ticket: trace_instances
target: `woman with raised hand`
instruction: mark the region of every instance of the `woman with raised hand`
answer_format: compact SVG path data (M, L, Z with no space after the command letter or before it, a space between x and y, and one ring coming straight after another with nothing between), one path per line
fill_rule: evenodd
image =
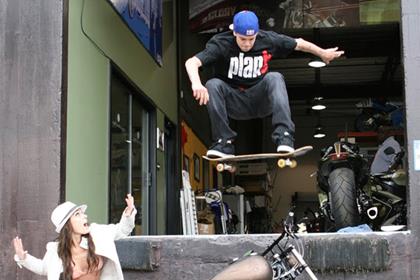
M127 205L118 224L101 225L99 224L89 224L85 212L87 205L77 205L68 201L57 206L53 211L51 215L51 220L55 227L55 231L59 234L57 241L48 243L46 247L47 251L42 260L34 257L25 251L21 239L17 236L13 241L15 252L14 258L19 267L24 267L33 272L40 275L46 275L48 280L104 280L108 279L117 280L123 279L123 275L116 249L114 241L129 236L134 227L134 219L137 212L134 205L134 199L129 193L125 199Z

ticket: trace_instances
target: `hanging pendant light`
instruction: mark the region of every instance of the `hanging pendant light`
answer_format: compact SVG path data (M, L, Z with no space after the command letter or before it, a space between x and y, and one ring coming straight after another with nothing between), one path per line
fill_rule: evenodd
M322 103L323 97L315 97L313 103L312 108L311 106L312 110L320 111L326 109L326 106Z
M313 136L314 138L319 139L323 138L327 135L326 134L322 125L321 124L321 115L320 111L317 111L317 113L318 121L316 126L315 129Z
M325 137L326 135L322 126L323 125L318 124L315 129L313 136L315 138L320 139Z
M321 68L326 66L326 63L319 58L314 58L309 61L308 66L315 68Z

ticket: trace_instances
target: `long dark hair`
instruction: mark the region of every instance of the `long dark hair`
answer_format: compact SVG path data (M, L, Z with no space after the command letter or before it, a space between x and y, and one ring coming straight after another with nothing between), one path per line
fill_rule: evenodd
M73 244L72 236L73 230L69 219L65 225L61 230L58 237L58 255L62 261L63 267L63 272L60 277L60 279L67 280L72 280L73 270L73 263L71 251ZM99 263L99 257L95 253L95 246L92 239L91 235L89 233L81 236L88 239L88 256L87 254L88 271L90 272L94 270L98 267Z

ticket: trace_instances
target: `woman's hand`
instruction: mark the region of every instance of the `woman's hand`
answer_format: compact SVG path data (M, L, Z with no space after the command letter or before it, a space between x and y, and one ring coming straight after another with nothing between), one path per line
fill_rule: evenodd
M134 199L131 194L127 194L127 197L125 199L127 206L124 211L124 215L126 216L130 216L135 207L134 204Z
M26 257L26 253L27 253L24 249L22 242L22 241L17 235L13 240L14 250L15 248L15 253L19 258L20 260L24 260Z

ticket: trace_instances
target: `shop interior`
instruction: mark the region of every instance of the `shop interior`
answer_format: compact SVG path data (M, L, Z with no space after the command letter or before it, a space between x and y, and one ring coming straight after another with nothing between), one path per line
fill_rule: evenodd
M404 113L403 68L401 61L401 51L399 15L395 16L397 1L387 4L382 1L370 1L371 9L363 8L360 0L358 24L340 25L339 15L335 26L321 26L309 28L286 28L281 31L294 38L303 38L323 47L338 47L346 52L344 56L324 67L312 67L308 64L316 59L305 53L295 52L286 58L272 60L269 70L282 73L286 81L293 120L296 126L295 148L310 145L314 149L296 160L297 166L280 168L277 159L245 161L232 164L235 170L217 171L217 164L203 159L203 148L209 144L208 134L198 131L197 127L209 127L195 123L194 119L202 119L205 113L186 92L182 98L181 105L182 127L181 138L183 177L183 192L181 199L183 234L222 234L273 233L282 231L282 225L289 212L293 210L297 233L336 232L344 229L357 230L366 224L365 231L392 231L406 229L406 192L405 176L406 170ZM270 153L276 151L271 139L271 117L246 121L231 120L230 125L238 134L235 144L236 154ZM397 141L401 149L386 152L394 161L384 172L371 172L371 165L383 141L391 137ZM382 13L390 12L391 3L395 15L368 16L376 11L372 7L382 7ZM199 33L200 40L204 42L212 35ZM354 1L337 1L348 6ZM269 19L263 23L269 26Z

